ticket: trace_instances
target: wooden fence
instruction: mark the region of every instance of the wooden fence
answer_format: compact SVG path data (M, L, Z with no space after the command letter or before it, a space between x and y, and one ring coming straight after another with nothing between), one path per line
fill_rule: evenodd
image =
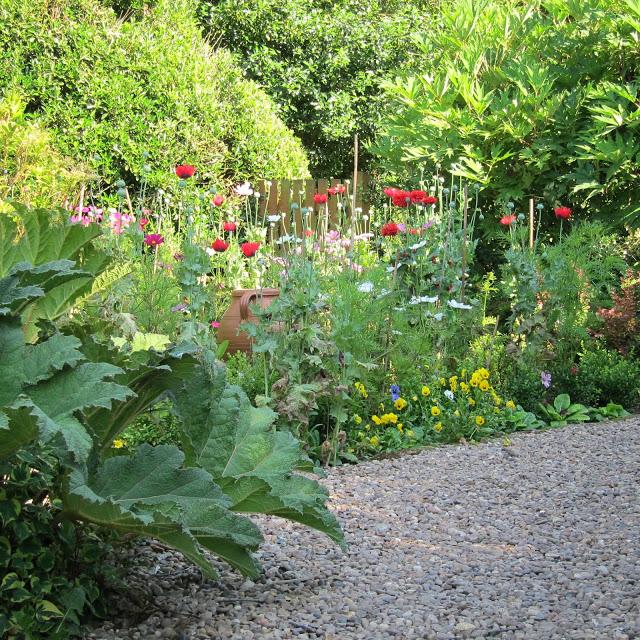
M301 208L312 208L313 212L310 216L308 227L315 228L318 213L325 205L314 204L314 197L315 193L326 194L329 187L344 185L346 189L345 193L339 197L329 196L327 203L329 218L329 225L334 227L342 220L343 225L349 221L351 210L353 179L298 179L289 180L259 181L256 186L257 190L261 195L259 212L262 218L271 215L284 214L280 222L280 232L289 234L293 225L297 229L303 229ZM366 220L369 214L370 206L367 195L370 178L368 173L358 172L357 177L355 207L361 210L357 213ZM341 211L338 206L339 202L348 203ZM299 208L291 208L294 203Z

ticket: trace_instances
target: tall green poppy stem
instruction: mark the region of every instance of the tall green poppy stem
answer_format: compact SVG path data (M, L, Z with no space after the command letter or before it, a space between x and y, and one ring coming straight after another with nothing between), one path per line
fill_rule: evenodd
M559 243L563 242L562 241L563 229L563 218L561 218L560 221L560 232Z

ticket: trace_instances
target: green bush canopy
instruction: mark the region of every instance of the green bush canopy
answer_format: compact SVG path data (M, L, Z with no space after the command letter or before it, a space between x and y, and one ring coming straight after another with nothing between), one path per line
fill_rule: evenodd
M640 153L638 91L640 12L639 0L506 0L502 2L483 0L457 0L443 5L436 21L416 32L419 49L413 75L389 84L390 110L375 150L389 170L406 175L411 165L414 176L437 165L486 187L485 199L520 200L532 196L545 199L550 205L567 204L580 215L599 216L613 223L637 221L640 210L640 178L637 170Z
M125 19L117 17L112 9L95 0L69 0L64 2L4 0L0 8L0 93L18 90L24 95L27 116L36 118L51 131L59 152L91 166L110 182L122 177L133 182L149 164L151 184L161 184L176 163L185 162L196 165L203 176L210 178L286 178L307 176L307 158L300 143L278 117L271 99L254 83L246 79L229 52L212 48L203 38L187 0L160 0L151 8Z

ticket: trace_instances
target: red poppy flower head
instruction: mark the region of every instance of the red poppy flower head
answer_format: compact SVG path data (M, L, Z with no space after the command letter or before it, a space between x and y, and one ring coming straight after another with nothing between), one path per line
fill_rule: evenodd
M211 248L215 251L220 253L224 252L228 249L229 245L229 243L228 243L223 240L218 238L211 244Z
M417 204L423 203L425 198L427 197L427 193L422 190L414 190L408 193L412 203Z
M195 173L196 170L194 166L184 164L186 165L176 165L175 172L178 178L183 180L191 178Z
M143 217L139 221L139 225L141 229L143 229L149 224L149 220L148 219Z
M146 245L154 247L163 244L164 240L163 236L159 234L147 234L144 238L144 242Z
M338 194L344 194L346 191L346 186L342 184L338 185L336 185L335 188Z
M224 203L225 199L222 195L218 194L217 196L216 194L212 200L212 204L215 206L219 206Z
M225 232L233 232L235 231L237 227L236 223L232 221L228 221L223 224L223 228Z
M306 229L308 230L305 230L305 236L307 237L311 237L314 235L314 231L310 229Z
M332 195L336 195L338 192L337 187L333 186L335 187L329 187L327 190L328 194L334 196Z
M315 204L322 204L326 203L328 199L328 194L323 194L318 193L314 194L313 199Z
M430 195L426 195L422 200L422 204L429 205L434 205L438 202L438 198L434 196Z
M260 243L254 242L246 242L240 245L241 250L245 257L253 257L256 253L260 247Z
M385 187L383 190L384 194L390 198L392 198L396 196L401 190L398 189L393 187Z
M507 215L503 216L500 220L500 224L507 226L509 226L515 223L517 219L516 215L510 214L512 215Z
M398 191L392 198L392 204L397 207L403 208L408 207L409 203L411 202L410 193L405 191Z
M572 210L568 207L560 206L562 207L556 207L554 210L555 216L558 218L565 220L570 218L572 214Z
M383 225L381 229L381 235L384 237L394 236L398 234L399 228L397 224L393 222L390 222Z

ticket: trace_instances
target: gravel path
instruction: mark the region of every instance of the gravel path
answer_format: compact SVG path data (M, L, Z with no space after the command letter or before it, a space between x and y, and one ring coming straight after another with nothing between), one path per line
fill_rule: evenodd
M453 446L337 469L324 481L331 492L333 507L345 530L350 549L344 554L319 534L276 519L260 519L267 539L259 554L266 573L256 582L245 580L223 567L220 582L200 584L196 573L175 554L144 547L135 552L143 559L144 578L156 595L157 611L141 624L126 629L110 623L87 637L111 640L115 638L192 640L313 639L411 640L471 638L538 639L640 639L640 514L638 481L640 474L640 418L617 422L575 426L547 432L513 435L511 447L495 441L475 446Z

